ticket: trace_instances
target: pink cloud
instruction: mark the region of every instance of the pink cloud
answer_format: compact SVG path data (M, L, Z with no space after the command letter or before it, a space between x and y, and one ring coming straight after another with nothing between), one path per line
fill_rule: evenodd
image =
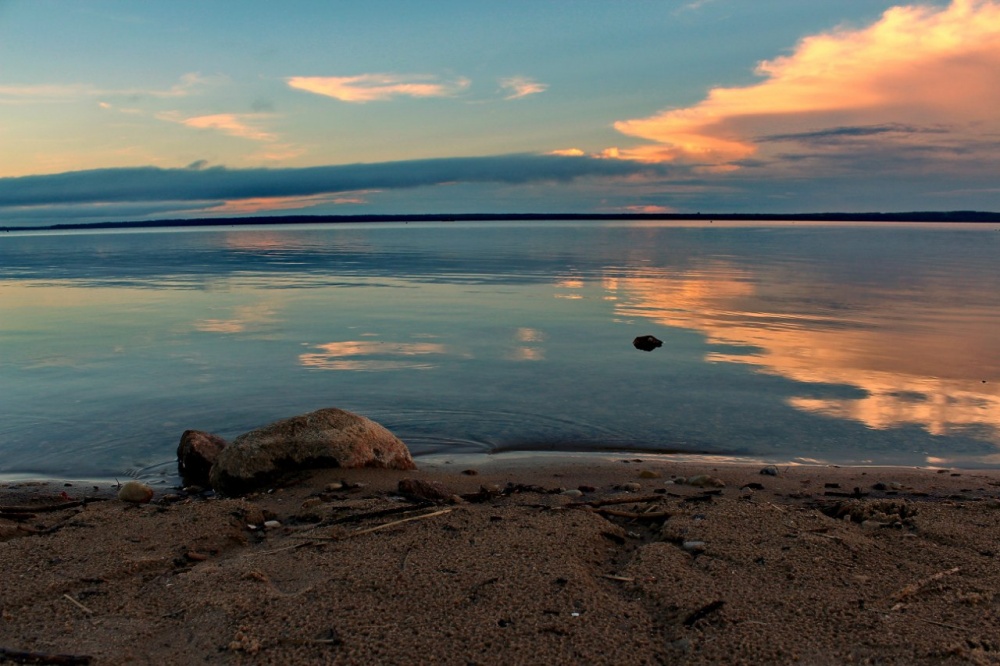
M1000 4L994 0L954 0L948 7L912 5L890 8L872 25L858 29L843 28L802 39L791 54L760 63L755 71L764 79L753 86L711 89L704 101L689 107L665 110L650 117L616 122L617 131L651 142L632 148L619 148L608 156L651 162L678 162L717 167L754 156L763 160L789 148L789 144L807 145L822 154L877 145L897 148L930 147L957 154L960 148L980 149L978 139L1000 130L1000 118L995 111L1000 105Z
M206 129L215 130L228 135L263 142L270 142L276 140L276 136L257 127L256 123L266 116L262 114L216 114L184 118L175 112L165 112L156 115L158 119L181 124L194 129Z
M272 197L260 197L226 201L219 205L206 209L208 213L245 214L269 211L306 209L324 205L339 205L348 204L363 205L369 203L365 196L378 190L361 190L363 191L300 196Z
M505 96L506 100L518 99L543 92L548 89L548 85L538 82L526 77L516 76L500 80L500 87L509 93Z
M291 77L286 80L290 87L348 102L361 103L387 100L394 97L405 96L420 98L453 96L469 86L469 81L463 77L448 82L429 75L407 75L383 73L372 73L345 77Z

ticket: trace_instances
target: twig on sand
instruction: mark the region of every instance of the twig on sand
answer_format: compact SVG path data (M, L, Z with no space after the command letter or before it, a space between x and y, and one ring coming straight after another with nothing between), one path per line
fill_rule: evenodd
M601 500L597 500L586 502L576 502L568 504L569 507L581 507L585 506L595 508L609 505L635 503L640 503L657 502L663 500L663 495L662 494L651 495L635 497L618 497Z
M894 601L901 602L905 599L916 594L929 584L960 571L962 567L955 567L948 570L939 572L906 586L893 595ZM898 603L891 610L896 610L903 605Z
M404 506L361 513L353 514L332 520L328 522L324 522L321 526L341 524L351 522L358 522L372 518L381 518L390 515L405 513L421 510L434 505L432 502L411 503Z
M602 508L598 508L595 512L605 516L609 516L618 517L642 521L651 521L668 518L674 514L665 511L640 513Z
M86 499L49 505L27 506L0 506L0 515L13 514L36 513L43 513L54 512L86 505L94 502L105 501L106 498L89 498Z
M45 664L59 666L82 666L89 665L93 658L87 655L58 654L16 650L0 647L0 659L26 664Z
M425 514L406 518L368 528L358 530L349 533L339 538L348 538L365 534L396 526L402 524L410 522L434 517L450 513L454 509L444 509Z
M309 537L310 540L295 544L279 548L261 552L256 554L265 555L269 555L290 550L316 545L315 541L316 537Z
M917 616L908 615L908 617L929 624L942 627L970 633L973 631L969 628L928 619Z
M69 595L67 594L63 594L63 597L75 605L89 615L93 615L94 612L90 609Z
M300 534L299 538L309 538L308 542L287 547L279 550L283 550L312 545L311 542L320 541L337 541L385 529L406 523L430 518L446 514L452 512L454 509L449 508L385 523L372 527L357 530L338 536L312 536L306 537ZM263 554L268 554L279 551L268 551Z

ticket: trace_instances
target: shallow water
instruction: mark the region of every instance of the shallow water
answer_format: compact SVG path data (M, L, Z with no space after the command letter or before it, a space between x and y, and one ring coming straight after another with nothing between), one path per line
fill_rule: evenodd
M90 478L172 476L175 446L184 428L204 429L231 437L268 421L334 405L373 417L400 435L416 455L531 450L679 451L785 461L1000 467L1000 233L990 225L860 225L511 222L353 225L4 234L0 241L0 475ZM665 342L649 354L632 348L632 338L649 333Z

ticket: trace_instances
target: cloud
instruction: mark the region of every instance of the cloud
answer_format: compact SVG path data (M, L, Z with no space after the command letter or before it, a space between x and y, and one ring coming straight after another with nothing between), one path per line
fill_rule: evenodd
M254 125L260 120L269 117L265 114L216 114L184 118L176 112L164 112L155 115L157 119L181 124L194 129L209 129L218 131L228 135L255 141L268 142L274 141L277 137L273 134L262 130Z
M382 101L401 96L421 98L432 97L450 97L460 92L469 86L469 79L462 78L446 81L432 75L413 74L371 73L344 77L310 77L302 76L290 77L286 81L290 87L348 102L361 103L373 101Z
M530 154L447 158L363 164L275 169L228 169L220 166L206 168L198 161L186 168L167 169L151 167L99 169L55 174L0 178L0 208L95 203L205 201L231 201L269 197L300 197L365 190L413 188L450 183L485 183L522 184L540 182L568 182L585 177L625 177L643 173L664 174L662 167L617 160Z
M509 100L518 99L543 92L548 89L548 85L538 82L526 77L517 76L506 78L500 80L500 88L508 92L504 99Z
M368 203L365 196L372 191L329 193L303 196L246 198L230 201L205 209L205 213L217 213L245 215L265 211L294 210L302 211L311 208L324 205L343 205L348 204L363 205Z
M105 89L89 83L4 85L0 85L0 104L19 104L74 101L83 98L106 97L126 97L132 99L145 96L160 98L174 98L190 96L197 88L219 81L219 77L205 77L198 73L189 73L181 76L177 83L166 89ZM113 108L105 101L101 101L102 108Z
M621 158L652 162L672 162L708 165L732 164L751 157L767 160L778 147L767 143L833 144L837 138L869 139L866 148L906 149L918 145L970 148L969 156L982 156L984 148L975 146L983 137L1000 130L1000 121L995 110L1000 104L1000 4L994 0L955 0L945 8L926 5L897 6L885 12L877 22L860 29L842 28L802 39L790 54L760 63L756 71L764 80L752 86L712 89L704 100L691 107L665 110L650 117L616 122L617 131L652 143L618 150Z

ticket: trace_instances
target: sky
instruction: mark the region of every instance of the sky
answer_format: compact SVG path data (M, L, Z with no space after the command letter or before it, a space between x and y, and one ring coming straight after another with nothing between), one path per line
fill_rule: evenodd
M49 0L0 0L0 226L245 215L574 212L766 213L943 210L1000 210L1000 0L803 2L799 0L506 0L499 2L381 0L324 2Z

